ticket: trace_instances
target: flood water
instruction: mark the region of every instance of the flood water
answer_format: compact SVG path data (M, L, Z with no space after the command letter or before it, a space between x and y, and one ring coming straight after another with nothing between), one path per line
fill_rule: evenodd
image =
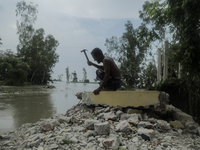
M0 134L7 131L16 129L25 123L34 123L38 121L42 118L48 118L56 115L57 114L65 114L68 109L75 105L79 102L75 95L77 92L88 91L92 91L98 87L98 84L71 83L59 82L52 84L57 88L53 89L46 89L48 90L43 89L43 86L27 86L17 87L11 86L5 87L0 87L4 91L9 91L10 94L4 94L0 93ZM12 94L11 95L12 91L19 91Z

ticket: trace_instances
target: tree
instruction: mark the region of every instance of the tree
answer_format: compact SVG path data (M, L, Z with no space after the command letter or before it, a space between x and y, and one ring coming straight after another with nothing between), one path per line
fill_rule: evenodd
M2 42L1 36L0 39L0 48L2 44L1 40Z
M68 83L69 81L70 76L69 71L69 67L67 67L66 70L66 77Z
M134 29L132 24L129 20L125 25L126 32L124 32L122 36L118 38L114 36L113 37L109 39L107 38L105 44L109 53L115 53L115 59L119 62L120 66L121 73L126 82L128 86L133 87L138 86L139 80L139 76L141 72L141 66L145 58L145 56L149 47L149 41L145 41L145 38L139 36L139 31L144 30L145 30L145 26L140 26L140 28L136 29Z
M94 82L97 82L98 81L95 77L94 80Z
M63 74L59 74L61 75L58 75L58 81L62 81Z
M159 0L151 2L146 2L143 6L143 11L140 11L140 16L146 24L151 24L152 30L156 30L158 37L166 34L166 28L171 35L172 33L173 40L171 46L174 52L172 55L174 55L174 62L179 63L183 66L183 72L190 72L190 74L199 74L200 69L199 60L199 54L198 50L200 49L200 45L198 41L200 40L200 17L199 15L200 11L200 7L199 9L200 4L198 0L191 1L185 0L176 1L170 0L165 0L162 4ZM173 49L174 46L177 49Z
M73 78L73 82L77 82L78 80L76 71L75 70L72 74Z
M50 80L50 76L47 74L49 74L53 71L52 70L59 58L59 55L55 52L58 45L59 44L57 40L56 41L52 35L48 35L46 38L45 35L43 28L36 30L32 38L28 47L28 52L26 56L27 59L25 60L27 61L31 68L31 69L29 73L30 75L28 79L29 79L31 83L42 84L47 83L48 80Z
M37 9L37 5L35 5L32 3L28 4L24 1L23 1L16 3L16 16L19 16L20 18L20 22L18 19L16 24L17 26L17 33L19 36L19 43L17 47L18 53L19 56L25 60L28 58L26 58L28 51L27 46L28 48L31 39L33 35L34 31L33 25L37 19L37 13L38 13Z
M85 82L87 78L87 73L85 68L83 68L83 82Z
M2 59L8 57L13 57L17 55L15 54L14 53L14 52L9 49L4 50L6 51L0 50L0 59Z
M169 0L168 15L169 19L173 24L176 31L174 36L179 43L179 50L174 53L176 63L181 63L182 67L182 71L184 74L185 78L188 82L189 90L189 106L190 114L194 116L198 115L193 111L198 109L197 101L198 102L200 98L199 94L200 88L200 87L198 83L200 82L200 75L199 77L200 69L200 42L199 44L200 38L200 4L198 0L188 1L190 0L183 0L179 2L175 2L171 0Z
M28 64L17 58L11 50L6 50L6 52L1 52L0 57L0 80L4 81L4 84L7 85L23 85L26 80L27 80L27 76L28 74L29 68Z
M189 94L189 113L193 116L197 115L196 113L198 109L197 104L200 98L199 94L200 88L199 84L200 80L199 74L200 70L200 42L199 44L200 38L200 5L199 0L195 0L191 1L187 0L181 0L177 1L169 0L165 0L164 2L156 1L151 2L147 2L144 4L143 11L139 12L141 17L146 24L151 24L152 29L159 31L160 35L164 35L167 28L170 34L171 34L173 39L171 43L171 60L177 67L180 62L182 67L182 71L181 79L186 81Z
M143 79L144 88L145 87L150 88L154 86L157 80L157 69L155 65L155 62L149 62L146 68L145 70L144 68L143 76L144 74Z
M30 69L28 77L28 81L32 83L33 84L45 84L49 81L53 81L51 79L50 73L51 73L53 68L58 61L59 57L59 55L55 52L57 47L60 43L51 35L47 35L45 38L45 33L44 29L41 28L36 30L33 28L33 24L34 24L37 18L37 5L33 5L33 3L27 4L26 2L22 1L17 3L16 15L20 17L20 21L17 21L17 29L18 29L17 33L19 36L19 42L20 42L17 47L19 57L30 66Z
M37 83L39 82L37 78L42 74L41 71L42 70L44 69L44 63L43 65L42 61L44 46L44 30L42 29L37 29L34 34L30 40L29 43L30 43L28 47L27 48L28 50L26 54L26 60L29 64L31 68L29 75L30 74L29 78L31 83ZM37 72L37 76L35 78L35 76Z

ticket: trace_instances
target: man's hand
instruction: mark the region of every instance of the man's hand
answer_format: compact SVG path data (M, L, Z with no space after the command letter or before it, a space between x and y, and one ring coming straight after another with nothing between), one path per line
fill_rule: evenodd
M87 61L87 62L89 66L93 65L94 64L90 61Z
M100 93L101 89L102 88L98 88L92 92L96 95L98 95Z

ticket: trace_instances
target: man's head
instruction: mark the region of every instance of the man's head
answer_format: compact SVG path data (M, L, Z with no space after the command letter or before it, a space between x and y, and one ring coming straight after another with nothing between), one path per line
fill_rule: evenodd
M102 62L102 61L104 58L104 56L101 49L97 48L94 48L91 53L91 54L95 61L99 62L98 63Z

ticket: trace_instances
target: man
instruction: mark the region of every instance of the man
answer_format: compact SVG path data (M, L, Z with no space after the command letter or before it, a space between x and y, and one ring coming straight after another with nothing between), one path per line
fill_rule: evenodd
M91 54L94 59L94 61L96 61L99 63L103 63L103 66L98 65L93 63L90 61L88 61L88 65L91 66L91 65L99 69L96 71L97 79L98 80L100 80L100 86L95 90L93 92L96 96L102 90L111 91L115 91L121 87L121 82L122 84L121 78L120 71L116 64L115 63L112 58L108 57L105 57L102 52L101 49L97 48L94 48L91 53Z

